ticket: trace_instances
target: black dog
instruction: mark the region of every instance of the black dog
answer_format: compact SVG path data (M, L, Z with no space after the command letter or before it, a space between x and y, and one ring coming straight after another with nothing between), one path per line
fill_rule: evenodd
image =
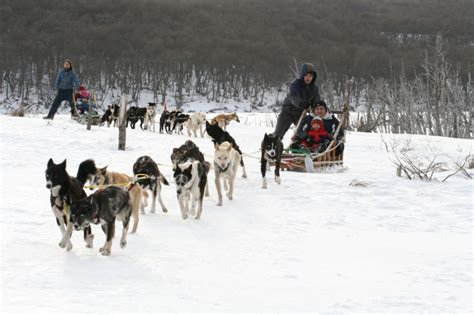
M175 122L176 117L180 115L182 112L178 110L173 111L169 111L165 109L162 114L160 118L160 133L163 133L163 129L166 133L171 134L175 127L174 120Z
M188 139L185 143L178 148L174 148L171 155L171 159L173 166L173 171L175 170L178 164L184 162L189 159L198 161L204 164L206 163L210 165L209 163L205 161L204 156L195 143Z
M210 123L206 121L206 131L209 136L213 139L214 144L220 144L226 141L232 144L232 147L241 155L241 159L240 164L241 165L243 170L243 174L242 177L245 178L247 177L246 173L243 159L243 155L239 147L232 136L227 132L225 131L216 124L214 125L208 124Z
M261 164L262 184L262 188L267 189L266 172L266 166L269 161L273 161L275 164L275 180L277 184L281 184L280 173L280 167L283 149L283 144L279 137L275 135L271 134L269 135L265 133L264 138L261 144Z
M173 126L171 132L175 131L179 134L183 134L182 132L183 128L183 124L190 119L190 116L187 114L181 113L181 112L177 114L176 114L173 119Z
M76 178L69 176L66 170L66 160L56 166L51 158L47 164L46 175L46 186L50 191L50 201L52 209L56 219L56 222L62 234L62 239L59 244L61 248L72 249L72 244L66 236L67 231L72 232L72 226L69 222L69 210L72 202L87 196L86 195L81 184ZM84 229L84 239L86 242L86 247L91 248L93 245L93 236L91 233L91 227Z
M112 186L104 189L97 190L96 192L88 197L73 201L71 207L70 222L74 227L75 230L83 230L90 229L90 224L101 224L103 230L106 235L106 241L104 245L99 251L104 255L111 255L112 239L115 232L115 221L118 217L123 223L122 237L120 242L121 248L125 248L127 241L127 236L131 213L132 213L132 207L128 191L118 187ZM66 235L70 238L70 234Z
M138 174L138 179L135 181L144 189L148 189L152 191L153 195L152 199L151 212L154 213L156 208L156 198L158 195L158 200L161 206L163 212L168 212L162 200L161 193L161 182L165 185L170 185L166 179L160 172L158 166L151 157L147 156L142 156L134 163L133 168L133 172L136 177ZM145 175L145 178L140 178L140 175Z
M145 118L146 112L146 108L142 108L135 106L131 106L127 112L127 128L129 122L132 129L135 129L135 126L139 119L140 121L140 127L143 131L143 123Z
M173 130L172 128L174 125L175 118L180 114L183 113L179 110L175 110L170 112L165 122L165 128L167 133L170 134L171 134Z
M169 111L165 109L162 113L160 117L160 133L163 133L163 131L169 133L170 128L170 124L167 125L167 121L168 123L169 121L170 112ZM169 128L166 128L167 127Z

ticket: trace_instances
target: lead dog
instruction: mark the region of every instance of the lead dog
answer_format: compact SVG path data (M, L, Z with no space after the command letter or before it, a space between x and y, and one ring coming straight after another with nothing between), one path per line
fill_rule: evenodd
M133 183L133 178L125 174L116 172L108 171L106 166L102 168L97 168L94 161L89 159L82 162L79 166L77 177L79 181L85 183L87 180L93 186L100 188L101 186L105 187L109 185L113 185L120 184L123 188L129 192L132 206L132 217L134 222L131 233L135 233L137 230L140 212L144 215L144 209L148 195L138 184ZM129 183L128 186L124 184Z
M240 123L240 121L238 116L236 113L232 113L230 114L220 114L214 117L211 121L211 125L215 125L216 124L221 128L224 130L226 130L226 126L233 120L234 120Z
M69 176L66 170L66 159L60 164L55 164L51 158L47 164L47 168L45 173L46 181L46 188L50 189L50 197L51 207L56 219L56 222L62 234L62 238L59 244L60 248L66 248L68 251L72 249L72 244L66 236L66 231L71 228L69 221L70 209L71 203L75 200L85 197L86 195L80 183L76 178ZM86 247L92 248L94 237L91 232L91 227L84 229L84 239L86 242Z
M269 162L272 161L275 163L275 181L277 184L281 184L280 173L280 168L281 160L283 149L283 145L279 137L275 135L265 133L264 138L261 144L261 162L262 186L263 190L267 188L266 173L266 167Z
M86 229L90 228L90 224L101 224L103 230L106 235L106 240L104 246L100 248L100 252L106 256L111 254L112 241L115 231L115 222L118 217L123 223L122 236L120 242L121 248L125 248L127 243L127 235L132 209L130 197L127 191L115 186L111 186L104 189L100 189L88 197L73 201L71 208L70 224L77 230ZM71 238L72 228L66 232L66 237Z
M186 122L186 126L188 131L188 136L191 137L191 132L193 132L194 136L194 137L198 137L196 133L198 129L202 138L204 135L203 126L206 121L206 117L204 113L196 112L191 114L190 114L189 118Z
M167 213L167 209L164 204L161 195L161 182L165 185L170 185L166 179L160 172L158 166L151 157L147 156L142 156L137 159L133 166L133 172L135 176L145 175L147 177L137 179L136 181L144 190L148 189L152 191L152 198L151 213L155 213L156 207L156 200L157 196L163 212Z
M234 184L238 166L241 159L241 155L232 147L232 144L226 141L221 144L215 144L214 171L215 169L215 182L218 194L218 201L217 205L222 207L222 199L221 178L224 182L224 188L227 192L227 196L229 200L233 200L233 194Z
M195 219L200 219L202 211L202 205L207 183L207 172L203 164L200 161L194 160L178 164L174 172L174 179L176 184L177 196L182 216L183 219L187 219L188 215L195 216ZM191 198L191 209L189 206L189 201ZM196 202L197 204L197 214L196 211Z

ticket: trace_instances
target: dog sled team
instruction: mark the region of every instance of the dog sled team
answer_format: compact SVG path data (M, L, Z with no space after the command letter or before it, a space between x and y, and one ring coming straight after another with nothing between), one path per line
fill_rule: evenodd
M60 248L72 249L71 236L74 230L82 232L87 248L93 248L92 225L100 225L106 236L105 244L99 250L104 255L110 255L115 231L116 219L120 220L123 226L120 241L121 248L126 247L130 222L133 218L131 233L137 232L140 214L144 214L151 197L150 213L156 212L156 198L164 214L168 212L161 195L163 185L168 186L169 182L160 171L156 162L149 156L145 155L138 158L131 167L133 176L109 170L107 166L97 167L92 159L84 161L79 165L76 177L70 176L66 169L66 160L56 165L51 158L48 162L46 170L46 186L50 191L51 207L61 233ZM188 114L177 110L169 111L164 103L164 108L159 119L159 132L183 134L183 128L187 128L189 137L208 134L214 145L214 155L212 163L205 160L204 155L193 141L188 140L182 145L172 150L171 157L174 180L180 212L183 219L190 217L200 220L203 210L203 198L209 195L208 173L213 169L217 198L217 206L223 206L223 192L229 200L233 199L238 168L242 167L242 177L247 178L242 151L234 138L226 130L231 121L240 122L237 114L218 114L209 123L205 114L196 112ZM302 64L300 73L300 77L292 82L287 96L284 101L274 132L269 134L265 133L261 145L261 156L260 161L262 181L262 188L267 189L266 172L269 162L275 164L274 179L277 184L281 184L280 171L283 149L282 139L292 124L297 126L289 148L295 150L304 150L308 152L322 152L333 138L339 122L328 110L326 103L322 100L315 82L317 74L312 64ZM71 101L72 93L75 88L80 86L70 60L66 60L62 71L58 75L56 82L58 93L48 114L44 119L53 119L59 105L64 100ZM155 132L156 104L150 102L147 108L133 107L129 108L127 114L127 122L133 129L140 120L140 128ZM103 124L116 126L120 107L115 104L108 107L101 120ZM82 89L79 96L86 99L90 96ZM85 194L87 188L95 191L89 195ZM342 132L335 137L340 139ZM310 113L304 116L305 111Z
M76 177L70 176L66 169L66 160L56 165L52 159L48 161L45 175L46 179L46 188L50 190L51 207L62 236L59 246L68 250L72 249L71 237L74 230L83 230L86 247L92 248L94 236L90 225L100 225L106 236L106 241L99 251L104 255L110 256L117 218L123 225L120 245L123 249L127 243L127 237L131 219L133 219L132 233L137 232L140 215L145 213L149 197L151 197L150 213L156 212L156 198L164 214L168 212L161 195L162 185L169 185L168 181L160 171L157 163L150 156L140 156L132 166L133 176L109 170L107 166L97 167L93 159L89 159L80 163ZM190 139L180 147L173 149L171 156L177 196L182 218L186 219L190 216L200 220L203 209L203 198L208 195L208 174L211 168L211 163L205 160L201 150ZM231 142L221 140L227 136L222 135L221 139L215 139L215 156L213 165L218 196L218 205L223 206L221 182L222 180L229 200L233 200L233 189L239 165L243 165L241 155L233 146ZM85 189L96 190L87 197ZM246 177L244 166L242 175Z

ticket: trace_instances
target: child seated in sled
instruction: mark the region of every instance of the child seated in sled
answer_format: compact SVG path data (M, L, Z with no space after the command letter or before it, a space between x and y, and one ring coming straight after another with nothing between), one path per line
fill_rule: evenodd
M319 153L324 151L332 138L330 134L324 129L324 125L323 121L320 117L316 117L311 120L310 129L306 131L301 131L296 137L296 141L293 145L293 148L303 149L311 152L315 152Z
M82 114L87 111L89 110L89 96L90 96L89 92L84 85L80 85L79 90L75 95L76 105L77 110Z

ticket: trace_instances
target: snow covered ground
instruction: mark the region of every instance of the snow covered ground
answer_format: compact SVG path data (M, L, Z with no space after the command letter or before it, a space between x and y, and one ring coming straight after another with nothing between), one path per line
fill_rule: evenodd
M189 137L127 130L127 151L117 151L117 129L93 127L91 131L59 114L50 127L40 117L18 118L1 115L0 123L1 202L0 206L1 248L1 312L100 312L294 312L473 313L473 182L456 175L446 183L411 181L397 177L378 134L348 133L344 169L327 173L309 174L282 172L282 185L275 185L270 172L268 190L262 190L258 159L245 157L249 178L237 178L234 200L224 199L223 207L216 207L217 198L212 171L210 177L210 197L205 198L201 221L181 219L173 183L163 189L164 201L170 212L142 215L137 235L129 235L127 248L122 250L115 240L110 257L101 256L97 249L104 243L104 236L98 225L92 227L96 237L93 250L85 248L80 233L73 234L74 248L69 252L59 248L60 234L49 205L49 192L45 186L44 172L50 156L58 163L67 158L67 171L75 176L79 162L92 157L99 166L108 165L109 170L131 173L134 161L141 155L148 154L159 163L168 164L172 148L181 145ZM271 131L272 114L246 114L241 124L231 123L229 130L245 152L255 157L264 132ZM405 135L386 137L401 139L410 137L414 145L431 144L452 155L459 154L458 149L469 152L473 143L467 140ZM214 152L210 138L193 139L209 159ZM163 164L160 169L172 183L172 170ZM353 179L366 182L368 187L349 186Z

